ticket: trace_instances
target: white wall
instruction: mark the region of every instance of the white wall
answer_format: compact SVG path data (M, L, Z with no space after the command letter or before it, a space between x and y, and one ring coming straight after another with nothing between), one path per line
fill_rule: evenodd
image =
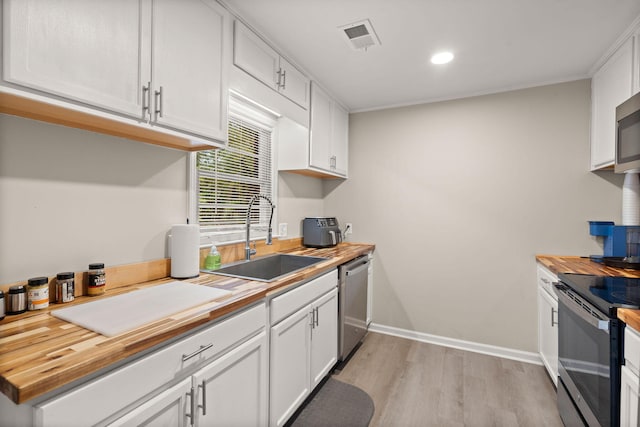
M343 183L325 182L325 210L354 225L352 240L376 243L373 322L380 324L446 337L528 351L537 350L535 254L586 255L602 252L596 240L589 235L587 220L620 220L622 178L609 172L589 173L590 81L573 82L453 101L354 114L350 118L350 178Z
M112 266L168 257L165 237L173 223L184 223L187 215L187 152L180 151L76 129L0 114L0 285L42 275L53 275L62 271L83 271L92 262L102 262ZM282 172L279 178L280 196L276 202L280 222L288 223L288 237L300 236L300 221L304 216L323 215L323 190L321 180Z
M85 270L90 262L103 262L109 266L166 257L165 235L173 223L184 223L186 219L186 178L187 156L184 152L7 115L0 115L0 283L7 283L41 275L54 275L58 272Z
M276 208L278 211L278 223L287 223L288 232L286 238L298 237L302 236L301 224L303 217L320 216L324 215L324 205L323 184L320 179L305 176L287 172L280 172L278 183L278 204ZM278 231L276 223L274 230Z

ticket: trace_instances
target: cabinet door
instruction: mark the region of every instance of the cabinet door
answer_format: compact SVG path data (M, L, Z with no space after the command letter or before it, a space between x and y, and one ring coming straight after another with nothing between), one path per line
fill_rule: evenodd
M6 81L33 89L131 116L142 118L142 87L149 78L149 65L145 58L149 56L148 45L143 44L142 24L149 19L149 10L144 0L115 0L104 2L90 2L79 0L4 0L3 5L3 25L5 29L3 40L3 76Z
M616 129L615 108L631 96L632 88L633 46L633 39L629 38L614 54L592 78L592 108L591 151L591 169L596 169L613 164L615 159L615 135Z
M309 304L271 328L270 367L270 426L281 426L286 422L308 395L310 391L310 333L311 307Z
M333 101L332 118L332 136L331 140L332 156L334 157L332 170L336 173L345 176L347 175L348 165L348 139L349 117L348 112L337 103Z
M310 82L308 78L287 61L283 58L280 58L280 72L281 74L280 93L305 109L308 109L309 105L309 90Z
M313 317L313 325L311 331L311 390L320 383L337 361L338 327L338 290L334 289L322 297L317 300L312 304L314 312Z
M266 331L260 334L210 364L194 375L194 385L196 389L197 415L196 425L229 427L236 426L263 426L267 424L268 379L267 364L267 348Z
M312 84L311 95L310 134L310 154L309 165L326 170L331 172L330 159L332 155L331 150L332 126L332 99L321 89L316 85Z
M621 371L621 389L620 426L638 426L639 417L640 383L638 375L634 373L626 366L622 366Z
M176 385L166 390L125 415L109 425L110 427L135 426L176 427L189 425L189 420L187 415L191 415L191 398L192 382L191 378L187 378Z
M228 96L227 87L228 67L230 63L231 30L229 17L224 9L213 0L195 0L169 1L155 0L153 9L152 70L153 109L152 120L158 124L223 142L227 140L227 110Z
M558 304L556 300L540 287L538 287L538 336L539 352L543 362L555 385L557 385L558 369L558 331L557 327L558 311Z
M632 89L633 94L640 92L640 27L634 32L634 48L633 81L633 91Z
M259 37L244 25L240 22L236 20L234 24L234 55L233 60L235 65L273 89L277 89L277 73L279 69L279 54L269 46Z

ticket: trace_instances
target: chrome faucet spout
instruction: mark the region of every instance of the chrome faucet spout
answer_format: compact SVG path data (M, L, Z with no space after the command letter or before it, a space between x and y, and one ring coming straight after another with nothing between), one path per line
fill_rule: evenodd
M250 249L250 240L251 210L252 206L262 198L263 199L269 202L271 209L270 217L269 221L268 232L266 239L266 244L271 246L272 242L272 222L275 206L272 202L270 198L261 194L257 194L252 197L250 201L247 209L246 222L246 233L245 256L245 260L250 260L250 257L256 253L256 249Z

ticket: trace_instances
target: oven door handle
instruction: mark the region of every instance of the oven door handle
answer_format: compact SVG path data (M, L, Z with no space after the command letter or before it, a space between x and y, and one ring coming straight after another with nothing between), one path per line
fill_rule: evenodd
M599 313L598 309L583 299L581 297L579 303L572 299L578 296L567 290L564 285L556 285L557 294L560 301L570 310L586 322L596 328L603 331L608 334L610 333L610 319L603 319Z

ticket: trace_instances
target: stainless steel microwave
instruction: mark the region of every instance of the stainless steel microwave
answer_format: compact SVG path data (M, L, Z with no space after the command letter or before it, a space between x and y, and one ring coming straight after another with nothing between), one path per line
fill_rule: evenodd
M616 108L616 119L617 125L616 130L615 173L630 172L640 172L640 93L633 96Z

